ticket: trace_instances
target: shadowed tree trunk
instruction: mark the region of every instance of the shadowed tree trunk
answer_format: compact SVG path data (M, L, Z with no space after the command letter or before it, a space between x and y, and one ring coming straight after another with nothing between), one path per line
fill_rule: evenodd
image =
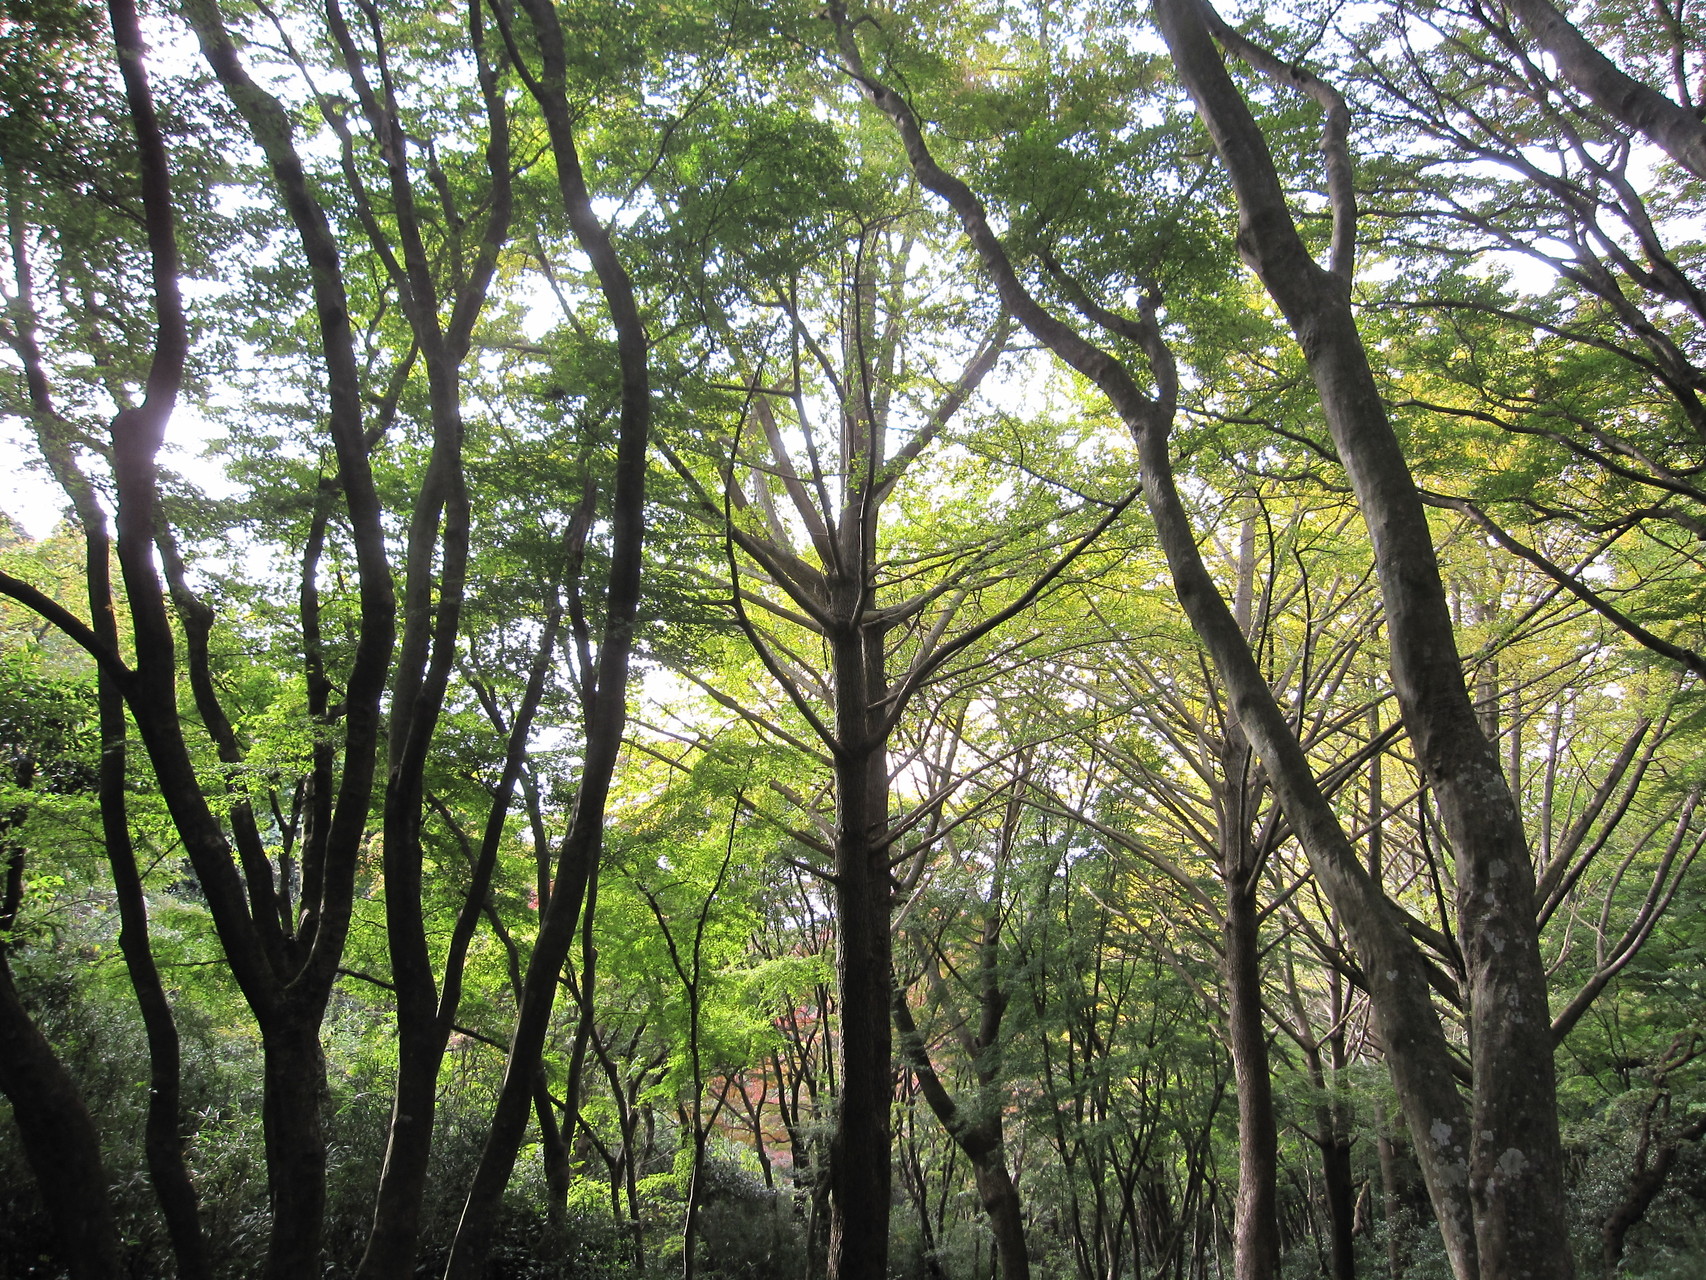
M119 942L144 1025L149 1051L148 1101L144 1137L145 1156L181 1275L186 1280L202 1280L211 1274L206 1244L200 1225L198 1198L184 1159L180 1048L174 1016L149 945L147 907L129 827L127 721L122 692L110 670L97 668L97 698L100 738L98 789L102 833L121 922ZM58 411L37 338L34 283L25 228L12 191L8 191L8 218L17 288L12 307L11 343L23 367L36 439L52 476L70 500L84 539L84 577L92 631L114 654L120 650L119 631L113 603L111 533L107 515L88 476L81 471L69 442L75 433ZM115 38L130 88L145 121L148 117L148 91L134 12L122 2L110 6Z
M3 586L91 652L125 700L139 730L154 775L209 909L230 970L255 1016L267 1057L264 1108L273 1224L264 1270L270 1280L307 1275L319 1268L325 1189L324 1148L318 1112L324 1082L318 1028L348 928L355 863L369 808L378 707L391 641L391 589L360 423L359 385L336 255L323 215L307 196L282 109L244 77L215 14L191 5L206 51L237 100L264 127L256 128L309 256L331 392L330 428L339 456L339 478L356 544L362 608L355 657L345 688L342 786L326 822L314 828L303 857L303 896L294 903L278 881L246 800L229 804L229 833L204 792L183 734L176 686L186 673L202 722L226 765L242 759L212 682L207 642L212 613L188 592L161 505L156 460L182 379L189 338L178 287L179 259L164 145L142 70L140 33L129 5L114 3L112 12L141 166L141 205L152 267L156 335L142 397L114 393L122 406L112 423L111 467L116 513L116 550L130 613L136 665L128 666L109 638L10 577ZM176 1122L156 1112L151 1158L170 1164ZM179 609L187 660L183 665L155 556L157 549ZM148 1014L157 1067L170 1067L171 1050L157 1008ZM118 866L115 871L135 916L135 890ZM141 942L131 921L128 959L139 962ZM173 1235L185 1238L181 1196Z
M328 826L314 831L312 857L304 857L304 894L294 919L287 892L281 892L245 801L229 805L230 835L203 790L183 733L176 687L186 673L202 720L226 764L236 749L210 680L206 636L212 613L181 589L181 569L161 506L156 459L181 386L189 339L178 283L180 266L165 147L141 63L141 36L133 9L121 0L110 9L141 163L140 204L151 264L155 337L141 398L118 392L110 455L118 560L130 615L136 664L128 666L109 638L9 576L3 587L91 652L128 703L161 793L204 896L227 962L259 1025L267 1058L264 1108L273 1224L264 1267L269 1280L313 1274L319 1267L326 1171L318 1110L323 1082L318 1027L347 931L355 863L369 805L378 705L390 648L392 598L360 424L359 385L334 249L323 217L305 193L282 111L262 93L245 98L270 125L262 141L309 253L331 390L330 430L338 448L340 480L356 542L361 598L359 637L345 692L343 787ZM157 549L178 600L188 661L183 665L156 559ZM197 14L212 57L226 75L236 68L228 40L221 46L204 7ZM175 1120L155 1114L153 1156L170 1160ZM154 1009L150 1036L165 1068L170 1049ZM131 927L130 959L138 961L140 941ZM237 68L235 81L253 90Z
M1621 1263L1628 1234L1642 1220L1667 1183L1670 1174L1685 1146L1706 1137L1706 1114L1671 1129L1671 1094L1666 1081L1669 1074L1697 1059L1706 1047L1697 1034L1677 1037L1653 1069L1654 1094L1643 1109L1632 1169L1624 1186L1622 1196L1600 1224L1601 1263L1605 1280L1613 1280Z
M1262 1001L1260 921L1256 890L1276 826L1270 819L1259 836L1254 831L1265 781L1235 714L1227 714L1219 763L1220 798L1216 808L1217 865L1226 895L1222 968L1227 1000L1227 1039L1234 1070L1238 1108L1238 1181L1233 1221L1234 1273L1237 1280L1272 1280L1278 1269L1280 1252L1277 1201L1278 1136L1273 1104L1270 1061ZM1258 626L1255 607L1255 517L1247 511L1241 524L1233 617L1243 635L1253 640Z
M109 1194L109 1180L101 1155L99 1137L83 1096L26 1010L15 986L4 945L0 943L0 1090L10 1102L22 1144L72 1280L117 1280L120 1274L119 1238ZM5 901L0 904L0 931L12 928L23 889L23 850L0 848L8 856Z
M830 1275L837 1280L886 1275L891 1188L890 1113L892 1103L890 1005L892 985L891 896L887 841L889 788L884 701L887 690L883 648L886 625L865 623L867 583L862 572L857 580L842 582L830 598L835 629L829 635L835 684L835 733L841 748L835 765L834 892L837 916L836 955L839 995L839 1093L828 1164L831 1210L829 1238ZM866 541L863 513L853 523L860 541ZM873 556L850 547L862 568Z
M1227 1035L1235 1075L1238 1110L1238 1179L1233 1220L1234 1273L1238 1280L1270 1280L1277 1272L1279 1253L1277 1202L1277 1130L1274 1116L1266 1028L1262 1010L1255 872L1227 879L1223 969L1227 995Z

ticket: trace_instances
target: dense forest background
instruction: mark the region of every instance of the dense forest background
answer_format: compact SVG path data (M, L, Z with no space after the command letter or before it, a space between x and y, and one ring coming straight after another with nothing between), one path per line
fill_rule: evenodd
M558 0L5 0L0 9L0 418L16 443L17 497L51 490L59 524L0 529L0 1277L639 1277L1026 1280L1696 1276L1706 1269L1706 719L1706 24L1686 0L1393 0L1212 10L1206 2Z

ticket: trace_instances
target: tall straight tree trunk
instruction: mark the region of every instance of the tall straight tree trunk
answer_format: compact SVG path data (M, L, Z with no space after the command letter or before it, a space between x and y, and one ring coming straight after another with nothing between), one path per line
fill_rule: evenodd
M882 631L859 624L865 601L863 583L843 583L835 612L846 628L831 638L839 754L835 764L836 804L834 854L837 919L836 965L840 1021L837 1057L839 1089L828 1163L830 1193L829 1268L830 1280L884 1280L887 1270L891 1169L892 1040L890 1027L892 981L891 894L887 847L888 781L885 743L879 735L884 689Z
M1228 1040L1234 1071L1238 1109L1238 1180L1233 1225L1234 1271L1237 1280L1273 1280L1279 1261L1277 1198L1277 1134L1259 969L1260 947L1254 876L1227 879L1223 972L1226 986Z
M1226 897L1223 972L1227 1003L1227 1030L1238 1099L1238 1183L1232 1224L1235 1280L1271 1280L1278 1270L1280 1251L1277 1201L1278 1137L1272 1097L1271 1069L1262 1002L1260 920L1256 895L1267 846L1252 836L1264 781L1237 716L1228 714L1218 765L1222 793L1217 809L1217 859ZM1255 604L1256 512L1248 506L1241 521L1233 614L1240 632L1253 642L1258 629Z
M1356 1195L1350 1141L1332 1105L1318 1110L1316 1142L1321 1154L1323 1177L1323 1189L1328 1219L1328 1247L1329 1275L1332 1280L1355 1280L1354 1220Z
M1342 1075L1349 1063L1346 1045L1343 983L1335 971L1330 982L1332 1027L1326 1034L1334 1076L1324 1082L1328 1087L1327 1103L1318 1110L1317 1119L1330 1228L1330 1259L1332 1280L1355 1280L1355 1235L1356 1195L1352 1158L1351 1117L1342 1088Z
M1400 1280L1403 1271L1402 1256L1398 1234L1400 1207L1399 1176L1398 1170L1399 1156L1384 1103L1377 1097L1374 1104L1378 1147L1377 1151L1381 1178L1383 1218L1386 1230L1386 1249L1389 1280Z

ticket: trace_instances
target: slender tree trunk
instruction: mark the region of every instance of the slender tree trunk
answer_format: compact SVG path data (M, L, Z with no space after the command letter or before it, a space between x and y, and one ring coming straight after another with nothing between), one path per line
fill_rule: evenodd
M703 1183L707 1138L699 1115L695 1114L689 1121L692 1128L691 1167L686 1209L682 1229L682 1280L695 1280L698 1270L698 1248L700 1219L704 1192ZM698 1111L701 1105L696 1097L694 1111Z
M454 949L445 974L446 1000L440 1001L425 930L422 885L423 776L454 661L467 570L471 514L462 456L461 364L509 229L512 207L508 117L485 51L484 24L475 7L469 25L488 127L486 157L490 179L490 209L472 270L445 289L439 285L424 242L402 125L388 78L377 93L338 3L326 5L327 22L385 161L401 262L377 232L371 232L385 259L425 369L432 434L431 453L413 506L404 563L403 631L393 675L383 830L387 930L397 1008L399 1062L389 1138L376 1201L374 1228L358 1274L365 1280L401 1280L413 1272L437 1098L438 1077L460 990L462 952ZM500 832L520 764L512 743L492 817ZM469 893L475 904L483 900L489 870L477 866ZM352 191L369 227L376 227L363 190ZM383 39L375 25L372 35L383 60ZM453 303L448 328L441 314L446 301ZM528 689L535 706L537 678Z
M565 1131L557 1122L555 1105L550 1096L543 1066L535 1082L534 1103L535 1119L540 1131L542 1169L546 1183L547 1215L553 1227L559 1230L564 1226L567 1198L572 1176L569 1148L564 1140Z
M146 899L130 835L127 784L127 719L121 692L112 674L103 668L97 674L97 701L102 748L98 768L98 790L103 837L121 921L119 942L144 1025L150 1061L149 1097L145 1125L145 1154L182 1280L203 1280L211 1274L195 1190L185 1163L182 1129L180 1044L171 1008L149 945ZM33 292L19 224L14 222L14 252L20 283L19 340L25 348L26 377L37 418L37 440L54 478L70 499L84 536L86 593L93 632L116 654L121 648L112 600L110 532L106 515L87 476L80 469L62 434L54 429L58 417L41 367L30 300Z
M1256 894L1265 853L1251 837L1263 783L1247 739L1235 716L1229 716L1218 763L1223 794L1217 820L1218 863L1226 895L1223 967L1227 1004L1227 1028L1238 1102L1238 1183L1233 1221L1233 1251L1235 1280L1272 1280L1278 1269L1280 1252L1277 1204L1278 1137L1272 1097L1271 1070L1262 1002L1260 922ZM1234 620L1244 636L1253 641L1259 631L1255 608L1256 528L1252 502L1241 520L1237 579L1233 603Z
M1279 1261L1277 1202L1277 1136L1259 971L1260 941L1253 881L1229 880L1224 934L1228 1037L1235 1077L1238 1106L1238 1187L1233 1222L1234 1273L1237 1280L1273 1280Z
M1317 1123L1323 1166L1323 1181L1329 1216L1329 1253L1332 1280L1355 1280L1356 1189L1352 1161L1351 1119L1340 1082L1348 1063L1344 1025L1344 987L1336 972L1330 983L1332 1027L1327 1036L1334 1076L1322 1081L1328 1093L1325 1105L1318 1109Z
M582 961L580 979L571 986L579 1008L564 1085L566 1110L558 1144L563 1153L565 1178L561 1195L554 1200L554 1211L561 1215L566 1209L569 1172L567 1162L573 1149L575 1126L579 1117L587 1052L591 1042L596 1014L597 953L593 933L598 891L598 867L594 868L588 883L581 924Z
M121 698L103 672L98 692L103 743L99 777L103 830L121 921L119 941L143 1022L149 1051L149 1092L144 1141L147 1164L172 1244L180 1280L209 1280L213 1271L200 1221L198 1197L186 1164L181 1101L181 1047L172 1010L149 944L146 900L130 837L126 800L126 720ZM100 599L110 600L110 593L103 588Z
M1398 1155L1384 1103L1377 1098L1374 1104L1376 1125L1378 1132L1378 1156L1381 1178L1383 1219L1385 1223L1386 1252L1389 1280L1400 1280L1403 1271L1400 1246L1398 1235L1400 1202L1398 1172Z
M1007 1167L1001 1110L989 1099L979 1113L968 1119L941 1081L906 1002L905 992L897 987L893 993L893 1015L905 1060L918 1078L921 1093L945 1131L971 1162L979 1199L988 1218L996 1246L996 1269L1001 1280L1030 1280L1030 1266L1020 1197ZM985 1052L992 1052L992 1046L978 1046Z
M447 1280L475 1280L485 1271L499 1206L525 1132L534 1075L543 1050L561 970L571 949L587 888L601 853L605 808L625 726L628 670L640 593L646 458L651 417L648 343L631 282L606 228L598 219L580 162L566 86L567 64L563 30L556 12L542 0L523 0L541 50L542 72L533 93L547 124L564 209L574 234L591 261L615 328L621 388L615 484L610 507L611 553L605 625L598 656L596 681L587 707L584 761L570 829L559 851L557 872L528 965L504 1078L489 1134L459 1225L446 1272Z
M1699 1117L1679 1131L1654 1137L1654 1111L1668 1111L1668 1106L1654 1105L1646 1114L1636 1156L1635 1165L1620 1199L1602 1221L1600 1230L1601 1260L1605 1280L1613 1280L1621 1262L1628 1233L1642 1220L1653 1202L1663 1190L1684 1144L1699 1141L1706 1133L1706 1116Z

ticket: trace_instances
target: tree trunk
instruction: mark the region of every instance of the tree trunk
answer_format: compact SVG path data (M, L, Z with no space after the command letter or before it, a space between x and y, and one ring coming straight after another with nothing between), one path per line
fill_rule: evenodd
M1420 766L1435 795L1457 857L1458 922L1469 980L1473 1112L1469 1129L1469 1188L1479 1273L1486 1280L1525 1277L1567 1278L1574 1272L1564 1211L1550 1023L1533 906L1533 872L1524 831L1494 750L1481 731L1467 691L1428 522L1374 379L1351 310L1347 274L1324 270L1311 258L1296 230L1263 136L1213 46L1204 7L1182 0L1157 0L1156 10L1177 67L1231 176L1240 206L1239 248L1286 316L1310 366L1328 426L1369 528L1383 593L1394 685ZM1429 1180L1446 1218L1456 1217L1455 1194ZM1335 227L1354 226L1354 211L1335 199ZM1461 1141L1443 1117L1434 1116L1418 1133L1443 1125L1449 1140Z
M1378 1134L1378 1155L1383 1196L1382 1203L1389 1280L1400 1280L1403 1270L1398 1232L1400 1199L1398 1173L1398 1156L1384 1104L1377 1098L1375 1102L1375 1117Z
M997 285L1003 302L1031 333L1107 394L1138 442L1147 501L1180 601L1227 687L1234 712L1255 749L1316 874L1342 918L1364 967L1379 1033L1411 1126L1427 1137L1418 1152L1457 1280L1474 1280L1476 1272L1473 1214L1467 1188L1468 1114L1454 1082L1451 1059L1430 997L1425 967L1395 911L1371 881L1314 777L1311 767L1205 564L1174 481L1167 440L1177 388L1176 374L1152 318L1136 326L1162 391L1157 399L1142 392L1124 365L1041 306L1022 284L974 192L935 163L910 108L899 94L866 74L845 9L833 3L828 11L840 26L842 55L868 95L897 125L919 182L949 202ZM1224 79L1224 69L1205 36L1206 56Z
M264 1280L296 1280L321 1274L326 1192L326 1152L321 1107L326 1087L325 1064L319 1039L320 1012L317 1007L309 1013L269 1019L274 1025L262 1026L265 1082L263 1116L269 1192L273 1221L263 1271Z
M1217 809L1217 859L1226 897L1222 970L1227 1002L1227 1040L1233 1064L1238 1105L1238 1182L1233 1221L1233 1251L1235 1280L1272 1280L1278 1269L1280 1251L1277 1206L1277 1127L1273 1107L1270 1064L1262 1004L1260 923L1256 894L1265 851L1251 836L1264 783L1237 717L1228 715L1217 765L1222 794ZM1253 643L1258 633L1255 599L1255 512L1247 507L1241 522L1233 612L1239 631Z
M893 1014L904 1057L918 1079L921 1093L946 1132L972 1163L976 1187L995 1239L997 1270L1001 1280L1029 1280L1030 1272L1021 1201L1006 1164L1002 1114L1000 1108L987 1102L983 1113L967 1119L938 1076L902 991L897 986L893 993ZM978 1045L983 1052L990 1052L992 1046ZM983 1079L986 1088L992 1081Z
M150 1071L144 1143L148 1167L182 1280L206 1280L212 1272L200 1224L198 1198L185 1163L182 1126L180 1043L171 1007L150 947L146 899L129 829L127 721L122 694L112 674L103 668L97 671L97 701L101 742L98 782L102 834L121 923L119 942L147 1037ZM50 430L38 430L37 439L54 478L70 499L83 534L85 584L92 631L116 653L121 650L111 584L111 537L106 512L62 436ZM31 377L32 400L43 424L56 417L45 381ZM33 317L26 314L23 326L30 351L34 350Z
M109 1179L101 1157L99 1136L81 1093L22 1004L4 956L0 954L0 1089L10 1102L21 1140L72 1280L116 1280L120 1273L120 1245L109 1194Z
M1259 965L1260 941L1253 883L1228 879L1223 970L1226 984L1228 1041L1235 1075L1238 1106L1238 1183L1233 1224L1234 1273L1237 1280L1272 1280L1277 1271L1279 1256L1277 1205L1277 1131L1273 1107L1269 1058L1262 1007Z
M541 905L541 925L527 969L498 1104L446 1267L446 1280L473 1280L484 1273L502 1196L524 1136L534 1077L549 1027L559 975L572 946L586 891L601 855L605 807L625 728L628 671L640 593L645 514L645 475L651 416L648 343L631 282L609 233L595 212L574 137L575 118L566 93L567 56L559 16L544 0L523 0L541 50L542 70L533 94L544 116L555 162L560 196L573 233L590 260L615 328L621 387L615 482L608 514L611 544L606 617L598 655L596 682L587 701L583 767L569 832L562 843L550 898Z
M1706 178L1706 129L1696 112L1684 107L1619 69L1548 0L1508 0L1508 6L1540 47L1552 56L1564 78L1622 125L1647 137L1698 178Z
M98 693L103 744L99 780L103 830L121 922L119 943L144 1025L149 1054L149 1093L144 1140L147 1165L172 1245L180 1280L211 1280L212 1266L200 1221L198 1197L186 1163L181 1102L181 1047L172 1010L149 944L146 898L130 837L126 804L125 715L120 697L105 674L100 675ZM110 594L103 588L99 597L110 601ZM103 545L100 556L104 565L107 556Z
M547 1214L552 1226L560 1230L564 1226L568 1192L572 1179L569 1148L565 1140L565 1131L557 1122L555 1105L550 1095L545 1074L542 1067L535 1082L534 1112L540 1135L542 1169L546 1184Z
M1031 1274L1020 1198L1005 1163L1002 1144L997 1140L993 1145L993 1154L981 1161L974 1161L974 1178L982 1205L989 1220L995 1242L999 1280L1029 1280Z
M871 729L884 691L882 634L860 626L856 616L863 603L863 591L849 586L837 615L851 619L845 631L832 638L837 735L843 748L836 762L835 897L837 912L836 962L840 1023L837 1056L840 1091L836 1106L828 1167L830 1195L829 1274L831 1280L886 1280L891 1190L890 1121L892 1094L890 878L886 842L888 787L886 751Z
M1318 1109L1316 1142L1321 1152L1324 1190L1328 1221L1328 1260L1330 1280L1356 1280L1354 1240L1356 1196L1351 1156L1351 1144L1332 1106Z
M398 1067L384 1159L375 1204L373 1223L358 1274L365 1280L412 1275L418 1246L421 1212L427 1184L438 1082L446 1041L436 1035L436 1003L430 1000L430 993L399 976L396 985L398 992ZM429 1006L405 1015L403 1007L424 1002Z
M1671 1170L1685 1143L1699 1141L1706 1133L1706 1116L1699 1117L1678 1132L1653 1138L1654 1111L1668 1111L1668 1105L1660 1108L1656 1099L1645 1115L1633 1170L1625 1187L1623 1196L1602 1221L1600 1232L1602 1264L1605 1280L1613 1280L1621 1262L1627 1235L1644 1217L1653 1202L1663 1190Z

